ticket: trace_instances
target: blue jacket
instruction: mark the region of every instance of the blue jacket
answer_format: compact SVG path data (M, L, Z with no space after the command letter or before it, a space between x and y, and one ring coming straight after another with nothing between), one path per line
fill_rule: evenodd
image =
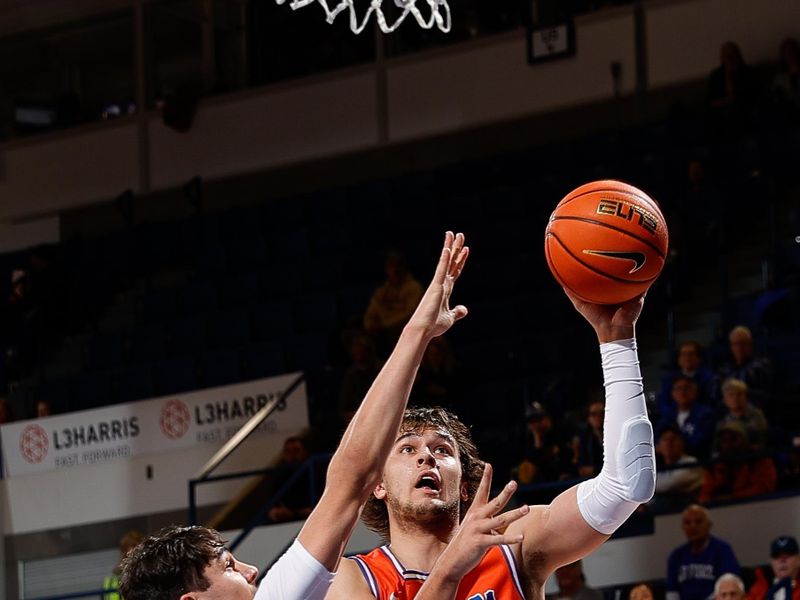
M702 551L696 554L692 552L688 543L678 547L669 555L667 568L666 589L670 598L670 592L679 594L680 600L705 600L713 595L714 585L717 578L726 573L740 574L740 566L732 548L729 543L710 535L708 546Z

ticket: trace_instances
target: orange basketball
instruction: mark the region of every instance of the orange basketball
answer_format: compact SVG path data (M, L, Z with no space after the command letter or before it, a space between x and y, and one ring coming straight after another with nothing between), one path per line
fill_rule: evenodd
M646 291L662 271L668 248L668 232L665 220L657 203L645 193L634 186L616 180L602 180L589 183L575 189L559 202L551 216L545 232L545 253L549 268L558 282L583 300L599 304L618 304L629 300Z

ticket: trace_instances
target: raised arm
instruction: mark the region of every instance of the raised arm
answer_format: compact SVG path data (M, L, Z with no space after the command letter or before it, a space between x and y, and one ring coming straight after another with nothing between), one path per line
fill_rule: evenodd
M300 532L299 540L306 550L330 571L335 571L363 504L380 479L384 464L398 431L416 373L427 344L432 338L442 334L467 314L467 309L460 305L450 309L449 302L454 285L463 268L470 250L464 245L464 235L447 232L435 275L413 315L405 327L395 348L377 377L347 428L328 468L327 484L321 499Z
M643 296L618 306L596 305L584 302L567 293L575 307L593 327L598 337L603 368L606 397L604 428L604 465L598 476L573 487L560 495L548 506L533 507L529 515L510 526L507 533L525 533L520 551L526 577L531 586L540 586L556 568L587 555L605 541L638 507L652 497L655 487L655 461L652 428L647 417L634 334L635 325L643 305Z

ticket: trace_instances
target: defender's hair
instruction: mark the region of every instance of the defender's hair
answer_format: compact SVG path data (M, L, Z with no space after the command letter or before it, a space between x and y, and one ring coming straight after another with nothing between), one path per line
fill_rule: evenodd
M161 530L158 535L146 539L128 553L122 564L122 570L120 580L120 593L127 600L175 600L185 593L197 591L206 591L211 584L204 575L205 568L223 552L225 543L215 530L198 526L185 527L171 526Z

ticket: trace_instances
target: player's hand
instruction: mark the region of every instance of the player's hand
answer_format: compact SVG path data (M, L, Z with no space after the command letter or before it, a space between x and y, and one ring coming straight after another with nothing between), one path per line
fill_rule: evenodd
M432 338L443 334L456 322L467 315L467 309L462 304L451 309L449 305L450 298L454 285L461 273L469 254L469 248L464 245L464 236L460 233L455 235L448 231L445 237L445 241L437 268L432 280L406 327L422 329L426 335Z
M645 293L625 303L617 305L604 305L589 303L578 298L565 288L564 291L578 312L583 315L596 331L598 338L601 343L634 337L635 325L643 308Z
M438 560L435 568L444 570L450 580L459 580L477 565L491 546L503 544L516 544L522 542L524 534L504 534L507 526L530 512L528 505L499 514L517 489L516 482L510 481L496 497L490 501L489 496L492 474L492 467L487 463L484 468L483 476L473 502L454 536Z

